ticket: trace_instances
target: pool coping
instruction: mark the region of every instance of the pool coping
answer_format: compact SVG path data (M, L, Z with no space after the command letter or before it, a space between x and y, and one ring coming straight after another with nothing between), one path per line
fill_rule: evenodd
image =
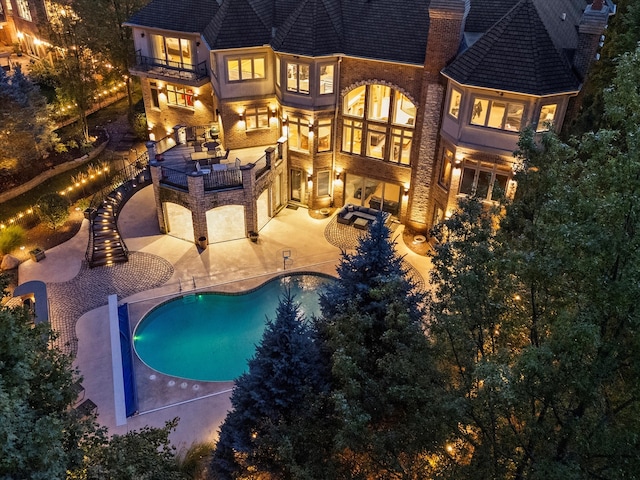
M172 407L186 404L209 397L229 393L233 390L234 381L202 381L173 376L162 373L147 365L138 355L133 344L133 334L139 324L149 313L163 305L178 298L182 298L199 293L212 293L228 295L241 295L257 290L267 283L286 276L307 274L331 278L338 278L323 272L311 270L307 267L299 270L294 269L257 275L247 279L229 281L198 288L138 299L128 302L123 300L119 305L127 304L129 327L131 338L131 347L133 359L133 368L136 390L138 409L134 416L138 416L148 414Z

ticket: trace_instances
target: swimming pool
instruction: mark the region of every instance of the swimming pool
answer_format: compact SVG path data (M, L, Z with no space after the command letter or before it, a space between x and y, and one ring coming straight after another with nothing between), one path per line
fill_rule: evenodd
M133 343L136 354L149 367L164 374L196 381L232 381L247 370L247 361L252 357L264 331L266 318L273 320L281 295L289 288L307 318L319 314L319 287L331 281L331 277L318 274L293 274L271 280L253 290L239 294L209 293L191 294L168 301L156 307L143 318L135 329Z

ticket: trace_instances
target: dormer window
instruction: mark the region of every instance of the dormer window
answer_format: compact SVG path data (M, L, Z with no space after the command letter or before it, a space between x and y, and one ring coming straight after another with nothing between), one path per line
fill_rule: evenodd
M520 103L503 101L504 100L493 100L481 98L477 98L474 100L470 122L473 125L481 126L516 132L520 131L524 109L524 104Z
M460 108L462 94L458 89L452 88L451 92L448 110L449 115L450 115L456 119L458 119Z
M263 79L266 77L266 61L264 56L248 56L246 57L226 58L227 76L227 80L230 82L246 81L248 80Z

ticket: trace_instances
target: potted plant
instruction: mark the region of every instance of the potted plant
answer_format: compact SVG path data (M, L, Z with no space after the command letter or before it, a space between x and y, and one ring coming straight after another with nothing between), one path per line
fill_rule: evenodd
M249 232L249 237L251 241L255 243L258 241L258 236L260 235L256 232L254 231L250 231L252 232Z

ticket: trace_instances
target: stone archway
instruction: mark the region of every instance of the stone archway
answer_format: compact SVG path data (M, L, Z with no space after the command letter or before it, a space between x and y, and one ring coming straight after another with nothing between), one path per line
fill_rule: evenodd
M166 215L167 233L175 237L183 239L191 242L195 241L193 222L192 218L192 214L190 210L184 206L169 202L164 204Z
M231 240L246 238L245 215L243 205L227 205L212 209L206 212L208 242L211 244Z

